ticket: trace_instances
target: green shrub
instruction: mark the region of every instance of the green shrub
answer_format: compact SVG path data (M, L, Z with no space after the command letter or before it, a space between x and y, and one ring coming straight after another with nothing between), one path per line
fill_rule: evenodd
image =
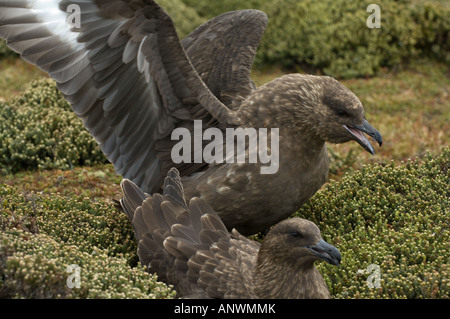
M10 57L14 57L18 56L15 52L8 48L6 44L6 41L2 39L0 39L0 59Z
M334 77L347 78L375 75L381 67L395 68L404 62L412 61L419 56L430 55L438 59L450 63L450 40L448 36L450 32L450 8L439 2L409 1L404 0L396 1L381 0L377 2L381 11L381 29L371 29L366 26L366 21L370 14L366 10L371 1L328 0L324 1L306 0L255 0L243 3L237 0L226 0L212 2L208 0L183 0L189 5L197 9L200 15L209 18L224 12L238 9L253 8L263 10L269 17L269 23L256 58L257 65L279 63L291 68L298 65L312 67Z
M427 155L423 161L409 161L398 167L377 165L365 166L351 175L347 174L338 182L331 181L305 205L295 215L314 221L319 227L325 240L335 245L342 253L342 265L337 269L320 262L318 266L328 283L335 298L450 298L450 253L449 248L450 236L449 221L450 205L449 201L450 195L450 148L446 147L440 156L434 157ZM370 277L365 271L370 264L379 265L381 277L380 288L369 288L366 281Z
M106 158L95 141L86 130L81 121L70 108L69 103L64 99L53 81L48 79L42 79L32 83L30 88L21 96L5 103L0 102L0 165L2 173L13 173L21 170L42 168L43 169L68 169L73 166L84 165L90 165L107 162Z
M434 2L426 2L416 6L411 15L420 31L421 36L417 42L417 47L421 49L425 54L450 64L450 5L447 3L446 7L443 3L437 4Z
M381 11L381 28L367 28L366 21L370 14L365 11L371 1L316 1L312 0L296 1L283 1L279 0L265 8L270 20L265 39L261 44L262 53L261 60L272 63L278 61L290 65L306 63L332 76L345 78L375 75L381 67L394 68L404 62L408 62L418 57L429 53L432 45L438 56L442 59L448 52L448 37L450 18L450 11L439 4L432 3L412 5L410 1L377 1Z
M136 243L131 225L123 213L116 211L111 204L101 203L93 203L88 199L63 197L56 195L51 197L30 193L22 194L10 186L0 186L0 193L0 298L174 298L174 292L164 284L157 281L156 277L145 272L142 266L137 266ZM69 289L66 283L71 273L66 268L71 265L78 265L80 269L80 288Z

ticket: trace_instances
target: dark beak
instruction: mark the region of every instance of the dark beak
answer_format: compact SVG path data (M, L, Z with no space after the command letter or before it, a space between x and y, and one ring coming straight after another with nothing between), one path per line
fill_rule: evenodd
M366 137L363 133L367 134L378 142L379 146L383 145L382 144L382 137L380 133L372 126L365 119L362 125L358 126L343 125L350 133L353 137L355 141L356 141L367 151L373 155L375 152L372 146Z
M315 245L306 247L311 251L311 252L321 259L333 265L339 265L341 260L341 255L338 249L332 245L329 244L322 239Z

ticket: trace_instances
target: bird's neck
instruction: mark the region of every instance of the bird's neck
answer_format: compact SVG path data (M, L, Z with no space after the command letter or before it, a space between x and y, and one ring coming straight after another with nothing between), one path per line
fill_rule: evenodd
M311 158L316 158L323 155L322 154L325 145L325 141L317 136L311 134L309 130L296 127L291 128L280 128L280 149L284 149L285 152L294 152L298 154L307 154Z
M243 124L243 128L267 129L267 135L277 130L279 137L280 164L283 160L283 157L288 160L296 158L300 155L304 158L310 159L312 164L318 163L318 159L322 158L324 150L326 153L325 142L317 133L316 128L317 124L309 111L305 108L303 115L297 110L294 115L291 108L287 105L276 107L261 107L262 102L256 93L253 99L249 98L238 110L237 115ZM270 103L275 103L277 99L275 96L275 101L270 100ZM307 166L310 163L302 163Z
M292 177L282 176L284 178L291 178L296 175L296 180L291 183L299 182L301 188L308 184L307 189L299 189L298 192L306 195L308 189L312 192L310 196L325 183L328 177L328 173L329 159L326 145L324 141L313 136L309 136L295 129L284 128L280 132L279 158L280 166L280 173L284 172ZM297 174L301 171L301 177Z
M237 111L237 116L245 128L266 129L269 131L278 130L279 136L280 154L304 154L314 161L321 156L324 148L325 142L318 134L316 127L320 125L317 120L312 111L313 106L305 106L295 105L282 95L286 92L279 92L278 87L272 87L269 82L269 86L264 86L252 93L252 94Z
M313 262L309 262L302 265L294 263L284 263L279 260L276 261L272 260L263 261L259 260L254 275L254 280L255 284L254 293L258 298L277 299L328 299L330 296L327 286L322 276L314 266Z

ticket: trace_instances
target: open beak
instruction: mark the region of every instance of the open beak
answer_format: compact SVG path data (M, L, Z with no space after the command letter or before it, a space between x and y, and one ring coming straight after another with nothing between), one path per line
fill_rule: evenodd
M358 126L343 125L350 133L353 137L355 141L356 141L367 151L374 155L375 151L369 141L363 133L368 135L377 141L380 147L382 144L382 137L380 133L372 126L365 119L363 124Z
M341 260L341 255L338 249L332 245L329 244L322 239L320 239L320 241L315 245L306 247L314 254L321 259L333 265L339 265Z

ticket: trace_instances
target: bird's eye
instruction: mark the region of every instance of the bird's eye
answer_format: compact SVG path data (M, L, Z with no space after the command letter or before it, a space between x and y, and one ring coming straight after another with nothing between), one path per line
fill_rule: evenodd
M338 110L336 111L339 116L347 117L350 115L344 110Z
M296 238L300 238L303 236L297 231L293 231L295 232L291 232L290 235Z

